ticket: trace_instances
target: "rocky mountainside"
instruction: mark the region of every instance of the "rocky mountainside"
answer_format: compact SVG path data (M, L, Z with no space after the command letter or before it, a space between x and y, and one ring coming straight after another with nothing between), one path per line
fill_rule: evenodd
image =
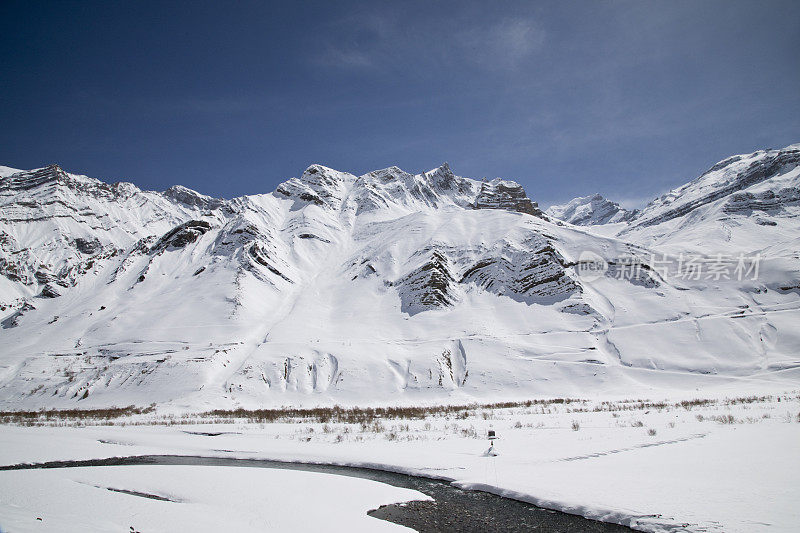
M545 213L549 216L579 226L608 224L627 221L637 216L638 210L627 210L620 207L617 203L609 201L599 194L575 198L566 204L550 206Z
M677 193L653 202L616 236L561 222L542 212L518 183L506 180L480 181L456 176L447 165L416 175L392 167L357 176L314 164L270 193L225 200L212 198L178 185L162 192L144 191L129 183L109 184L51 166L30 171L0 170L0 402L6 407L167 403L185 409L240 406L441 402L609 392L624 393L654 387L694 387L798 379L800 338L792 326L800 316L796 182L798 170L792 147L728 160ZM727 278L682 275L677 253L692 252L707 262L714 247L764 255L758 275L739 276L732 271ZM612 203L587 197L585 224L628 217ZM730 240L695 240L690 228L702 233L729 232Z
M747 198L750 193L744 192L752 187L790 172L800 164L800 143L778 150L764 150L745 155L732 156L716 164L698 178L655 199L645 207L635 221L636 226L651 226L686 215L692 211L713 202L727 197L733 212L738 210L737 204Z

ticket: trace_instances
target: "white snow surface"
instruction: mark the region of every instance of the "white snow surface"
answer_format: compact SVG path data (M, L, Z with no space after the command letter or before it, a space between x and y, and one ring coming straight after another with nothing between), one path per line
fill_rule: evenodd
M0 526L3 531L99 532L122 531L172 532L181 531L203 532L328 531L334 524L337 530L359 532L386 531L413 531L407 528L368 516L366 512L382 505L411 500L426 500L430 498L418 492L368 480L328 474L245 467L150 466L146 467L129 466L105 468L73 468L62 470L35 470L4 472L0 484ZM157 500L122 492L120 490L158 496L170 501Z
M192 411L218 407L340 404L353 405L443 403L637 391L709 389L734 386L751 390L799 381L800 261L800 209L798 191L800 149L796 146L729 158L698 179L649 204L635 219L623 224L577 227L540 215L514 181L481 182L454 175L447 165L415 176L393 167L358 177L314 164L270 193L220 201L179 186L163 192L142 191L130 183L109 184L51 167L6 176L0 182L0 402L5 408L82 407L155 403ZM617 279L623 267L615 266L595 280L578 275L576 264L587 251L612 263L627 255L676 259L679 255L760 254L758 279L680 279L673 272L642 271L633 279Z
M19 172L23 172L22 170L5 166L0 165L0 177L6 177Z

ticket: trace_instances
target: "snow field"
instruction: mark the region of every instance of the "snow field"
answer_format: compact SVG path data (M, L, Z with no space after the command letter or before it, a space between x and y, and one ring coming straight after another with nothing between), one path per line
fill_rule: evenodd
M800 518L795 505L799 495L800 456L796 453L800 435L800 396L797 391L753 397L681 398L660 401L624 400L586 400L563 403L536 404L505 409L477 409L414 420L380 419L359 423L292 421L265 423L220 419L215 423L197 424L203 419L159 414L143 415L134 423L159 425L118 425L61 427L26 427L7 425L0 427L0 461L4 464L151 454L173 454L254 458L367 466L446 479L466 488L486 490L552 508L654 532L691 531L754 532L793 531ZM497 431L496 457L484 457L489 429ZM0 472L0 487L14 487L16 472ZM220 433L213 437L198 433Z

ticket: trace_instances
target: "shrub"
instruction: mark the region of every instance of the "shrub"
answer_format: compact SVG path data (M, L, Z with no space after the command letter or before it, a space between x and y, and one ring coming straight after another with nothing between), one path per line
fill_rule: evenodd
M731 424L735 424L737 421L733 415L729 414L725 415L720 415L722 416L713 417L714 420L721 424L725 424L727 425Z
M477 432L473 426L471 426L468 428L461 429L461 433L463 437L470 438L476 438L478 437Z

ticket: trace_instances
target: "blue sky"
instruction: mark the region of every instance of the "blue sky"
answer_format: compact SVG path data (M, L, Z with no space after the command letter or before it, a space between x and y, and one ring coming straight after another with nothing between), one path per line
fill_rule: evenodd
M432 2L38 2L0 2L3 30L0 34L0 164L26 169L57 162L67 169L111 181L127 179L146 189L162 189L177 183L223 198L270 191L280 182L299 174L313 162L358 174L395 164L414 173L448 162L457 174L473 177L503 177L520 181L533 199L545 205L596 192L627 203L642 202L689 180L727 155L800 142L800 1Z

